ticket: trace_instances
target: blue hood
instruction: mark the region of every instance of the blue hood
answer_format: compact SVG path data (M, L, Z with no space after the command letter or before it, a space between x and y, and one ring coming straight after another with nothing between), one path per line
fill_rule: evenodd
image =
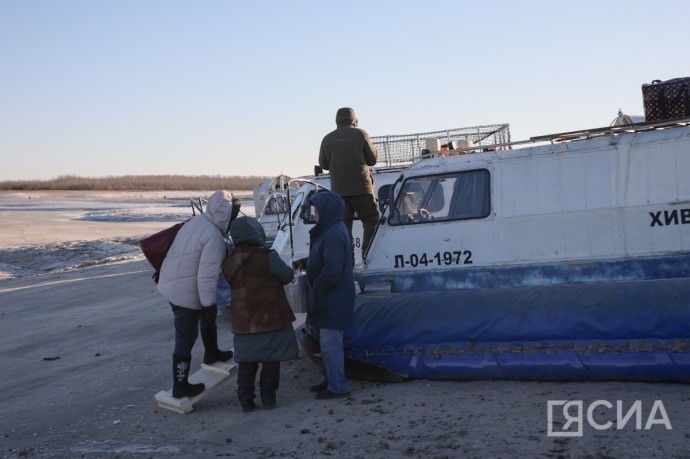
M327 228L342 221L344 208L344 202L338 194L331 192L319 192L310 198L310 202L317 210L319 214L319 220L315 226L310 231L311 237L315 236L322 231Z

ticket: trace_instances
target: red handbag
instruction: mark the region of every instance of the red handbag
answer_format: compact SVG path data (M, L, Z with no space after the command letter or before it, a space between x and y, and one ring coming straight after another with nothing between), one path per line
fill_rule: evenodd
M167 253L174 241L177 234L186 221L176 224L169 228L163 230L145 238L140 241L139 245L144 255L151 265L155 270L153 276L154 282L158 283L160 272L164 258L166 257Z

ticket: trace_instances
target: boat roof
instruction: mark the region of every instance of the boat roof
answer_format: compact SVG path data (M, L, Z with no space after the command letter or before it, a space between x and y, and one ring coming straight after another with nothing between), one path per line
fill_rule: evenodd
M472 147L436 152L423 158L419 155L405 171L415 175L419 172L428 173L428 169L437 169L439 173L447 169L457 170L459 163L466 163L465 169L481 166L494 159L502 159L555 153L564 149L572 150L585 149L607 148L610 142L610 137L631 134L659 132L659 135L668 135L669 129L690 126L690 118L643 123L633 123L625 125L611 126L532 137L528 140L491 145L477 145ZM590 140L590 142L579 142L584 140Z

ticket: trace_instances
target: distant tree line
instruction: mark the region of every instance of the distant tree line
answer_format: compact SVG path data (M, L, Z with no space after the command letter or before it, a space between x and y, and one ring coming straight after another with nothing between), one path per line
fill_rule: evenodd
M269 178L261 176L241 176L199 175L195 176L177 175L133 175L93 178L64 175L53 179L47 180L13 181L0 181L0 190L82 190L105 191L152 191L167 190L171 191L194 190L216 190L220 189L233 190L251 190L254 186Z

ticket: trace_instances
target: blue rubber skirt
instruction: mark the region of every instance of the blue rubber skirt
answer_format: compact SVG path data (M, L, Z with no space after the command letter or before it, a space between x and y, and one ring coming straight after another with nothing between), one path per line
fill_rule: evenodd
M690 382L690 278L607 283L391 294L387 296L361 295L357 298L354 321L345 333L346 357L384 367L405 378L436 379L595 380L617 380Z

